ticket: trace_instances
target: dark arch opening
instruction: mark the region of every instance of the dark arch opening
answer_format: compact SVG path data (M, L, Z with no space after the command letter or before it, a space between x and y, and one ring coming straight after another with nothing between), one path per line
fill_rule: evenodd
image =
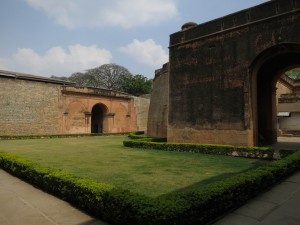
M255 141L256 145L261 144L272 144L277 142L277 120L276 97L276 84L281 75L285 72L289 70L300 66L300 47L296 44L280 44L267 50L256 59L255 65L256 69L254 71L255 76L254 85L254 122L257 122L254 126Z
M107 112L107 109L105 105L101 104L97 104L92 107L91 123L91 133L103 133L106 129L104 123L104 119Z

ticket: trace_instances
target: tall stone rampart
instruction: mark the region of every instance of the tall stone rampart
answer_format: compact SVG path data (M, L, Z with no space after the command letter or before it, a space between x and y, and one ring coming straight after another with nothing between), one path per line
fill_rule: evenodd
M155 77L153 84L153 90L151 96L149 111L148 124L148 128L147 132L148 136L159 137L167 137L168 116L169 86L169 64L164 64L162 68L158 70L156 70Z

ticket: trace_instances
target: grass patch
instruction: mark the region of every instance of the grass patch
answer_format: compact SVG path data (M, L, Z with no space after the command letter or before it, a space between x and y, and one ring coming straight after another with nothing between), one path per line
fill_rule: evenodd
M112 184L119 187L138 193L153 197L157 197L172 192L176 192L186 190L192 190L198 187L257 167L266 163L266 161L229 157L180 152L169 152L148 150L130 149L123 147L122 142L125 138L116 136L110 136L108 137L88 137L60 139L40 139L18 140L2 140L0 143L0 151L13 152L47 166L53 167L67 171L79 176L90 178L99 181Z

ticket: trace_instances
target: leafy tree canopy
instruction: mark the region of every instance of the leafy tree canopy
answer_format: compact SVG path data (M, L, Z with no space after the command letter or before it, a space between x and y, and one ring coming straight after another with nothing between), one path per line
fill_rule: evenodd
M98 67L90 69L85 72L78 72L74 73L69 77L60 77L52 76L51 78L70 81L76 83L77 85L84 86L102 88L125 92L132 95L138 96L150 93L152 89L152 79L149 79L140 74L136 75L132 75L127 68L116 64L105 64Z
M91 75L87 73L76 72L78 73L73 73L69 78L69 80L76 83L77 85L84 86L97 87L97 83L95 78Z
M103 88L114 90L120 90L122 89L121 84L122 77L126 76L130 76L131 74L128 69L122 66L115 64L104 64L102 66L87 70L86 74L88 74L94 78L98 87Z
M287 72L285 73L292 79L296 79L294 80L299 79L300 79L300 68L297 68L290 70Z
M121 84L122 88L122 92L123 91L132 95L139 96L144 94L148 94L151 92L152 88L152 79L148 79L148 78L143 76L143 75L138 74L136 75L130 75L124 76L123 75Z

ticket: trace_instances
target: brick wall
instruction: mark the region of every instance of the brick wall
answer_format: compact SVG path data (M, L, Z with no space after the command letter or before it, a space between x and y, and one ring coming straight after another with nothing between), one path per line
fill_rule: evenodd
M62 102L60 89L60 85L48 83L4 78L0 78L0 134L30 134L61 133L62 107Z
M147 126L149 103L150 99L138 97L133 97L123 93L100 89L69 86L63 86L55 81L45 78L46 82L41 82L37 81L40 77L28 76L25 79L19 78L14 79L0 76L0 134L46 134L69 133L91 133L91 120L92 110L95 105L101 105L103 109L102 115L95 115L103 118L103 133L118 132L126 132L140 130L146 130ZM35 80L26 80L29 79L34 78Z

